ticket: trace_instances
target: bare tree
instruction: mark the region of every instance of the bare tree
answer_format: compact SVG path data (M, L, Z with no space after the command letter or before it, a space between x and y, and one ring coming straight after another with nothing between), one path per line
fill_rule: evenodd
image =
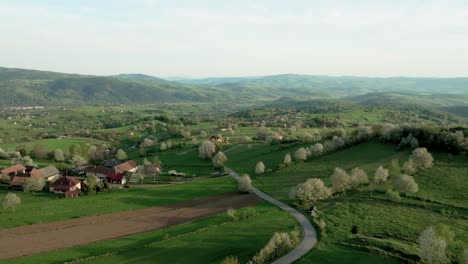
M397 191L405 193L416 193L418 190L418 186L413 177L405 174L402 174L395 180L394 184Z
M423 263L432 264L437 264L450 263L446 253L447 244L446 240L438 236L434 228L432 227L428 227L421 233L418 240L419 244L419 255Z
M264 173L265 169L265 166L263 162L262 161L258 161L260 162L257 162L255 169L255 173L257 174L261 174Z
M346 190L350 188L351 186L351 179L347 172L343 169L336 167L333 174L331 177L331 183L332 181L334 191L341 192Z
M216 147L215 146L211 141L207 140L206 140L200 145L199 150L199 156L203 159L211 159L211 158L216 151Z
M310 178L305 183L299 184L292 190L290 194L291 198L296 199L300 205L304 208L309 208L318 201L325 199L331 196L332 192L330 188L326 187L322 180L317 178Z
M15 212L16 206L20 204L21 204L21 198L15 194L13 193L7 193L7 194L4 199L3 204L3 208L6 209L11 208L13 212Z
M375 172L374 177L374 182L378 184L382 184L382 183L386 182L389 175L389 174L388 170L383 168L383 166L379 166Z

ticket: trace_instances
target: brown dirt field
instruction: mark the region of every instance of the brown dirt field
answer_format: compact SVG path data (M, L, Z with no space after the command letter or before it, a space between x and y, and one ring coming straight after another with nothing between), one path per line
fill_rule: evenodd
M7 259L87 244L99 241L112 239L193 221L224 212L229 208L240 208L256 204L260 201L256 196L234 193L227 193L221 195L213 196L165 206L154 207L136 210L103 215L87 217L43 224L37 224L0 230L0 260Z

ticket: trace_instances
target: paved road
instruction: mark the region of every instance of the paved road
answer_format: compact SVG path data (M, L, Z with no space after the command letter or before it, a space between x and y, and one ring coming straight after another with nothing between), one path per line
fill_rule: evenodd
M287 254L273 262L273 264L287 264L292 263L300 258L309 252L313 248L317 241L316 231L307 218L307 217L302 214L298 211L291 207L275 199L264 193L252 185L251 191L263 199L277 206L286 211L290 214L297 219L297 220L301 225L303 229L304 236L302 241L297 247ZM240 177L238 174L229 168L225 167L231 176L238 180Z

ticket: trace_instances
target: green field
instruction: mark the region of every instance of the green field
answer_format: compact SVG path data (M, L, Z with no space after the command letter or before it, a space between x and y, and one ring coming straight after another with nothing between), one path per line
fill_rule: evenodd
M29 194L18 191L12 191L22 198L22 204L17 207L15 213L1 209L0 214L0 228L6 228L24 225L43 223L87 216L118 212L138 209L148 207L165 205L223 193L236 190L237 186L234 179L228 178L217 178L183 184L146 188L140 188L133 186L129 189L116 190L109 193L102 193L70 199L59 199L57 195L46 193ZM7 190L5 186L0 186L0 197L4 197L11 190Z
M241 263L245 263L255 255L268 241L274 232L287 231L293 231L296 227L295 220L284 212L271 205L265 203L252 207L258 214L239 221L233 221L225 214L215 216L185 224L117 239L61 250L11 260L3 261L2 263L19 263L23 264L32 263L63 263L69 261L76 263L192 263L219 263L227 256L232 255L238 257Z
M466 192L468 184L465 180L468 161L465 156L455 156L449 160L447 153L433 153L435 163L433 168L416 174L415 179L421 191L408 197L403 197L398 201L393 200L384 193L363 188L359 191L349 191L344 194L317 204L321 218L325 220L326 226L317 247L298 263L313 263L320 259L320 263L355 263L358 258L360 263L393 263L398 260L413 261L417 260L417 239L420 232L430 225L440 228L446 227L455 234L455 241L450 246L450 253L459 254L463 244L468 243L468 196ZM399 159L401 164L409 157L409 151L396 151L395 146L372 142L367 142L359 145L311 159L304 163L300 163L256 177L253 182L257 187L275 197L288 203L293 204L287 195L291 188L307 179L315 177L323 179L326 184L330 185L329 178L336 166L349 170L357 166L366 170L371 180L377 166L388 167L392 159ZM239 147L230 154L240 158L231 157L231 162L236 161L232 165L239 173L246 172L252 173L254 163L258 160L265 160L272 163L267 168L282 161L286 150L269 146L264 148L264 152L255 148ZM359 228L359 234L353 236L350 231L353 224ZM248 160L255 158L254 162ZM424 216L424 222L420 221Z
M68 152L69 148L73 145L84 145L88 144L93 145L99 145L103 142L93 139L89 138L64 138L62 139L40 139L29 142L1 144L0 147L6 150L15 150L19 147L21 147L28 151L31 151L35 145L39 145L40 144L44 146L48 151L53 151L56 149L61 149L65 152Z

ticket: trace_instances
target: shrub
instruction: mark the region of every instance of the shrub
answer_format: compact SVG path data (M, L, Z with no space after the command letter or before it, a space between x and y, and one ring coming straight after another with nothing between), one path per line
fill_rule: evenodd
M206 140L200 145L199 150L199 156L203 159L210 159L216 151L216 148L214 144L210 141L208 140Z
M312 156L318 156L322 154L324 150L324 146L320 143L316 143L316 144L310 147L310 151Z
M306 160L308 156L307 152L305 148L299 148L295 153L294 155L295 159L300 161L304 161Z
M412 175L416 173L416 167L412 159L410 159L404 163L403 166L403 171L405 174Z
M224 167L224 162L228 161L227 160L227 158L223 152L219 151L212 159L212 162L215 168L220 168Z
M331 177L331 183L332 181L334 191L339 192L345 191L351 187L351 179L347 172L343 169L336 167L333 174Z
M265 172L265 166L263 162L261 161L259 161L256 165L255 169L255 173L257 174L261 174Z
M418 186L413 177L405 174L402 174L395 180L394 184L397 191L405 193L416 193L418 190Z
M426 148L416 148L412 153L411 159L412 159L417 170L418 169L427 169L433 166L433 159L432 155L428 152Z
M436 263L449 263L449 260L446 254L447 243L445 239L437 235L435 229L432 227L427 227L421 234L418 240L419 244L419 255L423 263L427 263L431 264Z
M284 163L285 165L289 165L291 162L291 155L288 153L287 153L284 158L283 164Z
M297 234L290 234L283 232L279 232L281 233L276 232L264 248L259 251L253 258L252 260L247 263L252 264L259 264L268 263L269 261L274 259L285 254L294 248L297 243L299 242L297 238Z
M315 203L320 200L326 199L332 195L330 188L326 187L321 179L316 178L312 178L301 184L299 184L294 188L290 194L292 198L297 200L300 206L307 209L311 207Z
M382 184L382 183L386 182L389 175L388 170L383 168L381 165L376 171L374 175L374 182L378 184Z
M26 179L23 184L23 188L24 192L33 192L42 191L45 185L45 181L44 178L40 177L30 177Z
M3 204L3 208L6 209L11 208L14 213L15 210L17 205L21 204L21 198L15 194L13 193L7 193L7 194L4 199Z
M230 219L234 221L238 220L237 219L236 212L236 210L231 207L231 208L228 209L226 213L227 213L228 217L232 218Z
M351 183L353 187L355 187L360 186L360 185L369 183L369 181L367 173L362 169L358 167L357 167L351 170Z
M244 174L242 175L241 175L239 180L238 181L238 186L240 191L243 192L249 192L252 185L251 184L251 180L249 175L245 174Z
M229 256L225 258L221 263L222 264L239 264L238 258L234 256Z

